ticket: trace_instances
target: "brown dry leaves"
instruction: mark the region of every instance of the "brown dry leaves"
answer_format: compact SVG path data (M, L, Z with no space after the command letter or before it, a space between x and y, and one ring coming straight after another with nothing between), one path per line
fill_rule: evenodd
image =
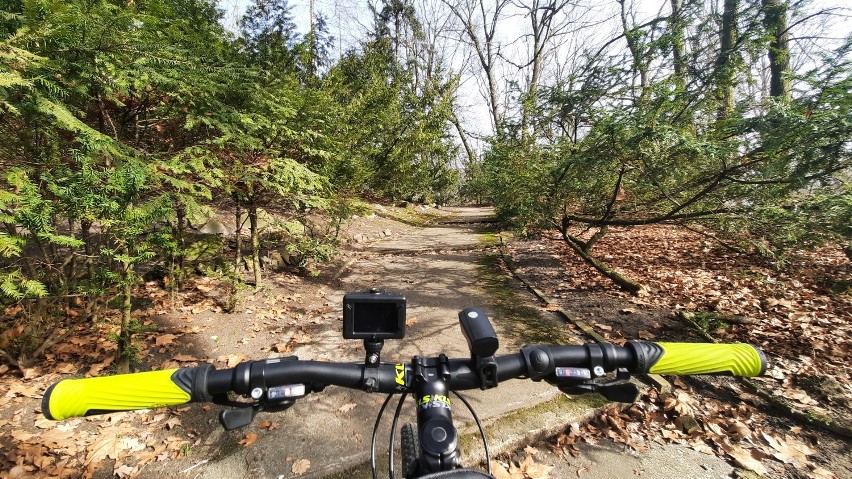
M144 464L154 461L160 461L180 456L189 441L178 436L170 436L160 440L151 433L140 430L140 426L158 423L164 420L166 425L180 424L176 417L165 420L166 414L151 417L139 414L117 413L113 415L71 420L59 423L36 419L34 426L44 431L36 435L22 430L14 430L10 436L17 442L4 459L12 464L8 477L58 478L91 478L107 460L113 460L113 473L119 478L128 479L136 476ZM88 423L95 423L95 428L90 427Z
M770 464L790 464L801 470L807 471L807 476L816 479L837 479L835 475L811 462L817 450L793 434L780 434L769 429L766 416L744 403L733 405L706 398L699 400L688 391L682 390L671 396L659 397L653 389L636 403L622 410L614 406L599 414L597 418L585 426L573 424L551 442L551 447L556 453L575 456L580 454L577 444L581 442L596 444L604 438L626 445L639 452L645 451L653 444L679 444L703 453L727 457L738 466L763 475L770 474Z
M291 468L291 472L296 475L301 475L306 473L310 468L310 461L306 459L299 459L294 462Z
M538 452L535 448L526 447L524 459L517 463L511 460L507 463L496 462L492 464L492 474L498 479L550 479L550 473L554 467L536 462L533 456Z
M258 439L258 435L253 433L248 433L245 437L238 442L238 444L243 446L245 447L249 447L253 445L257 440Z
M622 292L576 257L556 234L539 241L509 245L516 257L538 257L545 253L552 260L553 268L538 271L536 285L555 298L567 298L569 293L588 290L603 292L631 301L637 307L620 308L614 316L637 317L633 312L645 306L671 311L708 312L733 321L711 323L710 334L724 342L748 342L762 347L771 355L773 368L768 376L757 380L804 410L841 419L852 416L852 389L843 385L852 384L848 365L852 360L852 299L848 285L852 284L852 266L839 247L824 247L811 252L795 251L790 254L788 267L780 271L765 261L735 253L695 233L669 226L650 226L638 228L614 228L595 246L595 256L622 273L649 287L649 296L634 297ZM595 316L595 329L614 342L629 339L664 340L666 330L652 331L646 326L626 339L604 319ZM736 318L743 318L749 324L739 324Z

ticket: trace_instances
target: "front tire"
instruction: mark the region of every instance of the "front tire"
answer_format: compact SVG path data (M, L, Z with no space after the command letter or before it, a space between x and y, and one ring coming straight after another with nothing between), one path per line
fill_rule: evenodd
M417 475L419 451L420 453L419 440L417 434L417 428L415 424L411 423L405 423L401 429L401 444L402 466L403 473L405 478L411 478Z

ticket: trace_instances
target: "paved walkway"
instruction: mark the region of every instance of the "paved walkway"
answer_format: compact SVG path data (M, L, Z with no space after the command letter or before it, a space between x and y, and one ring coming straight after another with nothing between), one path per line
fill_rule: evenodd
M480 280L485 252L480 248L487 225L480 223L493 219L491 210L479 208L446 208L453 215L450 223L421 228L400 225L390 237L362 246L358 259L340 278L335 292L327 297L332 304L338 304L345 292L377 287L404 293L407 297L409 325L405 340L387 340L383 353L383 361L406 360L416 354L433 355L443 352L452 357L467 357L469 352L458 324L458 311L468 306L481 306L490 314L501 341L500 353L516 352L526 340L513 320L528 322L530 318L506 318L495 307L495 295ZM310 461L310 471L298 477L322 477L348 470L369 460L369 447L373 424L383 396L330 387L321 394L312 394L283 414L259 416L256 423L264 419L280 424L275 430L263 431L263 439L247 449L239 446L193 462L207 461L191 471L173 477L266 478L292 477L292 463L299 458ZM559 392L545 384L511 380L495 390L471 392L468 396L482 419L494 422L512 411L552 400ZM340 340L340 331L324 331L322 340L296 352L304 359L331 355L332 359L357 360L363 357L360 342ZM243 436L247 431L229 433L217 430L198 445L205 450L215 450L218 444L234 444L236 435ZM518 283L505 277L513 289L507 293L519 303L532 300ZM500 428L505 440L521 438L535 424L517 423L524 431L517 433ZM545 316L537 319L548 329L565 328L556 317ZM386 446L391 415L387 413L379 444ZM461 423L470 420L464 408L456 407L456 417ZM479 455L480 446L475 442L466 446L471 457ZM415 411L409 401L407 411L412 421ZM156 471L146 470L145 476L155 477ZM507 292L499 295L505 302Z

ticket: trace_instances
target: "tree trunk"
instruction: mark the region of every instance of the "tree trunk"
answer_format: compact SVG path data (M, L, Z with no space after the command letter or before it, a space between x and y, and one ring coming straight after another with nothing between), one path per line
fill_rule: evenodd
M185 265L185 235L187 226L186 207L182 201L177 200L175 207L176 215L176 225L175 238L177 250L175 256L176 262L181 271Z
M768 54L770 73L770 97L779 98L789 101L791 86L789 77L790 71L790 56L787 28L787 6L784 0L761 0L764 11L763 24L768 34L772 38L768 46Z
M125 374L130 372L130 367L132 355L132 283L131 279L132 275L132 266L129 264L124 264L124 281L122 299L120 329L117 340L118 346L116 354L116 372L120 374Z
M241 234L243 222L242 217L242 210L238 201L235 210L235 239L236 245L234 269L236 275L239 271L242 264L242 241Z
M81 237L84 243L84 250L86 257L85 262L88 276L91 281L94 277L94 262L92 256L93 247L91 233L92 221L86 220L81 220L80 224L81 230Z
M639 42L639 35L640 31L634 26L629 25L627 19L626 0L618 0L620 7L620 15L624 36L633 61L633 71L639 75L640 83L640 88L638 100L638 104L641 111L647 110L647 98L649 83L649 79L648 64L645 58L642 46Z
M566 229L560 229L563 238L567 245L588 264L594 268L604 276L611 280L622 289L634 294L642 290L642 285L630 279L605 265L589 254L590 248L585 248L570 235Z
M182 201L175 200L176 226L174 230L175 250L172 256L172 263L170 268L169 277L170 281L168 284L172 308L176 307L176 295L182 288L183 278L183 274L185 263L185 233L187 224L186 213L186 208Z
M716 62L717 79L716 84L716 96L719 103L717 117L721 119L726 118L735 106L734 90L736 79L735 55L734 48L737 41L738 32L737 25L737 15L739 0L724 0L722 19L722 24L720 32L720 52Z
M454 110L451 117L451 121L456 128L460 137L465 152L468 159L469 164L473 164L476 160L475 154L467 138L467 135L463 129L461 124Z
M251 252L251 260L254 276L255 290L259 290L262 285L262 277L260 260L258 222L257 206L252 203L248 205L247 212L250 224Z
M488 18L486 0L480 0L468 10L463 12L460 3L449 0L441 0L447 5L462 24L465 34L470 41L485 75L487 86L487 94L486 99L494 126L494 130L497 137L502 137L502 116L500 112L500 104L498 98L498 80L495 75L494 68L499 49L495 52L494 40L496 32L496 27L501 18L501 10L509 4L509 0L497 0L494 4L493 16ZM473 10L478 10L481 17L477 22L473 18ZM482 30L482 38L478 35L476 30L480 26Z
M672 39L671 43L675 81L677 88L681 91L686 90L686 64L684 58L684 33L683 0L670 0L672 12L669 21Z

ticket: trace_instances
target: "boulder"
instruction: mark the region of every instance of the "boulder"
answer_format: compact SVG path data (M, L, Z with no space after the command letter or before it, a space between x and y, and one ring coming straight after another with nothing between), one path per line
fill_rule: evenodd
M199 228L198 232L205 234L225 235L229 235L232 233L230 229L217 219L211 217Z
M277 251L272 251L269 256L272 266L276 268L283 268L286 264L285 260L281 253Z

